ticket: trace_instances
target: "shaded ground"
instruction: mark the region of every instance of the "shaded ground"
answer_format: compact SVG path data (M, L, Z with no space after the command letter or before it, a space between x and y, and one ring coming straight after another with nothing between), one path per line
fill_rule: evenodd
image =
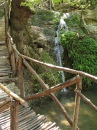
M44 106L38 107L33 107L33 109L37 112L45 115L49 120L54 121L60 126L61 130L71 130L71 128L68 123L65 119L64 117L56 106L53 102L46 102L48 103ZM78 126L80 129L81 130L96 130L97 126L97 113L89 106L83 101L81 99L81 103L79 113L79 119ZM62 97L60 100L63 105L71 116L71 117L73 116L74 100L74 94L71 94L65 98ZM85 94L87 98L89 98L96 106L97 104L97 99L96 97L97 93L97 89L96 91L92 91L84 92L82 93Z

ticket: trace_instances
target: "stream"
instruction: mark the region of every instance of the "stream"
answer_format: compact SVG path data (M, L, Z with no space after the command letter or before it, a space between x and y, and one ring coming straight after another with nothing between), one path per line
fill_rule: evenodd
M64 116L62 114L59 109L53 101L49 101L44 105L42 105L38 107L33 107L34 110L38 113L45 115L49 121L56 122L59 127L60 125L60 129L63 130L70 130L72 129L69 124L66 120ZM96 130L97 128L97 112L95 111L82 100L81 99L81 103L79 111L79 115L78 126L80 129L81 130ZM73 117L74 103L75 99L74 98L74 94L73 92L69 92L69 93L65 98L64 96L59 99L62 104L70 115L72 117ZM81 92L89 99L97 106L97 90L93 90L95 91L87 91Z

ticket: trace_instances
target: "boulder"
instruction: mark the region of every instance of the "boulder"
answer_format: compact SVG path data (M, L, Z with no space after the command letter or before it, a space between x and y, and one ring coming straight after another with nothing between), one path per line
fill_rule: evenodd
M85 28L89 34L93 35L94 38L97 39L97 10L84 10L82 14L82 20Z

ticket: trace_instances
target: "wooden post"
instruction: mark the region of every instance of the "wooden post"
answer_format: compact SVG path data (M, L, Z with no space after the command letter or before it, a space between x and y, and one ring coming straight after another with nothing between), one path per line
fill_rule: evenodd
M12 49L11 59L11 63L13 75L13 77L15 77L16 71L15 58L14 50Z
M19 103L20 102L17 101L13 102L13 104L10 108L10 116L11 120L10 127L11 130L18 130L18 107Z
M18 64L19 60L19 57L17 53L15 52L16 64L16 76L18 76L18 66L19 62Z
M7 46L9 54L10 55L11 55L12 49L11 40L8 33L7 34Z
M18 59L18 71L19 85L20 91L20 95L23 99L25 97L24 88L23 75L23 71L22 58L20 56Z
M8 20L9 22L8 15L8 4L6 0L4 7L4 11L5 21L5 36L6 38L7 34L9 24L7 23L9 23ZM7 39L6 40L7 42Z
M5 37L7 33L7 28L8 28L7 24L8 20L7 17L8 19L7 14L7 2L5 2L4 6L4 10L5 22Z
M73 121L73 126L72 130L78 130L77 126L78 120L79 109L80 101L80 97L78 93L76 93L75 100L74 112ZM76 89L80 91L81 93L82 85L82 80L79 81L81 82L76 83Z
M9 38L7 33L6 36L6 43L8 50L9 53Z

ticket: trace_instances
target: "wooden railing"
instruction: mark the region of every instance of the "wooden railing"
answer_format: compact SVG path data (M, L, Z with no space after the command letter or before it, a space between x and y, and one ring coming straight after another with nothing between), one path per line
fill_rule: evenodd
M87 73L80 71L74 70L69 68L57 66L50 64L45 63L34 59L21 54L19 52L16 48L15 44L14 44L12 39L9 33L7 33L7 43L10 55L10 60L12 67L13 72L13 76L19 76L18 77L19 79L19 86L22 99L23 97L26 101L34 99L41 97L42 97L49 94L53 100L57 105L60 109L63 114L71 126L72 126L73 130L78 130L79 128L77 127L78 117L80 101L80 97L81 98L90 106L96 111L97 111L97 107L88 99L81 93L82 87L82 78L80 77L85 77L91 79L91 80L96 82L97 81L97 77ZM63 83L52 87L48 87L45 83L39 76L36 72L31 66L28 62L28 61L33 62L40 65L55 69L59 71L62 71L78 75L73 78ZM76 84L76 87L74 91L76 93L75 98L74 116L72 120L71 118L64 107L62 105L57 98L53 93L54 92L59 90L63 88L69 87L70 86L74 84ZM45 90L44 91L40 93L35 94L31 95L33 96L25 97L24 85L23 80L23 66L25 66L35 77L41 85ZM17 72L16 70L18 70L18 75L17 75L16 71Z
M19 104L23 105L24 107L28 107L28 106L27 102L17 95L11 91L6 87L2 84L0 82L0 89L4 91L8 96L6 100L1 102L0 103L0 113L9 108L10 108L10 129L13 130L18 130L18 110Z
M81 93L82 87L82 77L85 77L91 79L93 81L97 82L97 77L87 73L80 71L64 67L57 66L50 64L39 61L24 55L20 54L15 45L12 38L8 32L8 25L7 20L8 22L8 17L9 16L5 15L5 23L7 29L5 30L6 32L6 42L8 49L10 57L10 62L12 67L13 77L18 77L19 86L20 90L20 96L27 101L30 100L35 99L41 97L42 97L49 94L53 100L57 105L60 109L64 116L67 120L71 126L72 128L72 130L77 130L79 129L77 125L78 121L79 108L80 102L80 98L81 98L90 106L96 111L97 111L97 107L88 99ZM35 63L39 65L45 66L49 68L52 68L58 71L62 71L70 73L75 75L75 77L63 83L52 87L48 87L46 84L39 76L36 72L31 66L28 62L29 61ZM74 84L76 84L76 87L74 91L75 93L75 101L74 112L73 119L70 117L66 110L62 105L55 95L52 93L59 90L63 88L69 87L70 86ZM24 66L28 69L30 73L32 73L41 85L45 90L44 91L40 93L34 94L28 97L25 97L25 91L23 80L23 68ZM7 13L8 14L6 10L5 13L5 14Z

